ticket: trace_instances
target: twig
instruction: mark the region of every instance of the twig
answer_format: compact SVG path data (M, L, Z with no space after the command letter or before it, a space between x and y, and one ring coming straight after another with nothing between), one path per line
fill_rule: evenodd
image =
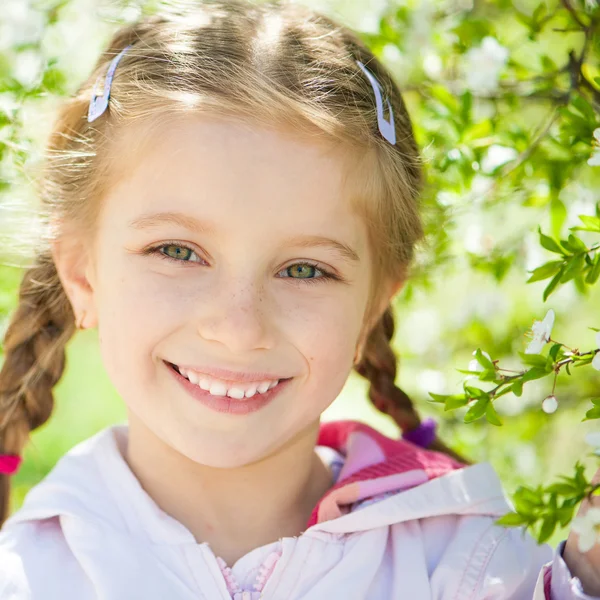
M581 20L579 16L575 10L572 6L570 2L570 0L562 0L562 2L565 7L571 14L573 18L580 26L582 28L587 31L589 26L584 23Z

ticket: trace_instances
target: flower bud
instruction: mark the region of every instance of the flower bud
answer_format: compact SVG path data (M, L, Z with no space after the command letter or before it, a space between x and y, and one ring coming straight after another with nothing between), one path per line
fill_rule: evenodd
M545 413L550 414L554 413L558 407L558 403L556 397L553 395L549 395L543 400L542 404L542 408Z

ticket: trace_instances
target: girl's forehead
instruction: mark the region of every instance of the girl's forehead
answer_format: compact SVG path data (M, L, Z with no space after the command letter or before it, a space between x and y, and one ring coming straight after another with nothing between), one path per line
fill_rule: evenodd
M307 228L357 230L356 217L349 196L349 164L347 152L342 146L325 137L284 129L228 120L202 117L185 119L153 126L151 131L139 129L141 136L137 137L133 127L123 137L118 151L124 154L128 168L112 192L112 208L130 219L149 211L179 210L209 219L222 220L224 213L233 227L236 221L257 219L260 215L274 226L281 227L293 221L298 229Z
M123 157L121 177L127 182L129 190L137 188L153 191L167 185L173 191L189 193L191 186L201 193L208 190L222 194L284 194L289 198L306 195L341 199L347 194L351 160L350 150L325 137L297 131L223 119L191 117L153 126L150 131L132 127L125 133L115 149L116 155Z

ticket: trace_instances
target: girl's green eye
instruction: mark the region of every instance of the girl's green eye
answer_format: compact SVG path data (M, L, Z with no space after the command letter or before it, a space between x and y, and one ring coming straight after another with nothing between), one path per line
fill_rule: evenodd
M306 279L311 278L311 271L314 277L314 271L319 271L314 265L303 263L299 263L301 264L294 265L286 269L291 272L295 279L295 275L298 274L300 279ZM294 269L296 272L294 275Z
M163 253L169 257L174 259L185 260L189 260L190 256L194 253L192 250L186 247L172 244L173 245L166 245L162 247Z

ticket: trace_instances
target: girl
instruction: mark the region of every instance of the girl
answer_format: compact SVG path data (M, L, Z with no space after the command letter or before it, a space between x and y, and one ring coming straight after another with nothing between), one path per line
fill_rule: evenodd
M5 359L0 376L2 511L8 517L9 476L16 471L29 433L46 422L52 411L52 389L63 373L65 345L77 328L97 328L104 365L127 406L128 424L109 427L69 451L4 524L0 537L0 598L4 600L259 599L472 599L591 598L598 590L599 559L578 554L574 537L554 553L518 531L493 525L510 508L490 464L468 465L437 440L431 421L422 424L408 397L394 385L397 362L389 344L394 330L390 301L405 282L415 246L424 235L417 207L423 176L409 117L392 76L354 34L329 19L292 4L250 4L238 1L198 5L146 19L118 30L89 79L62 108L51 138L41 189L48 232L34 266L24 274L18 305L4 339ZM400 425L405 439L394 441L355 421L319 424L319 416L338 395L352 367L370 381L370 399Z

